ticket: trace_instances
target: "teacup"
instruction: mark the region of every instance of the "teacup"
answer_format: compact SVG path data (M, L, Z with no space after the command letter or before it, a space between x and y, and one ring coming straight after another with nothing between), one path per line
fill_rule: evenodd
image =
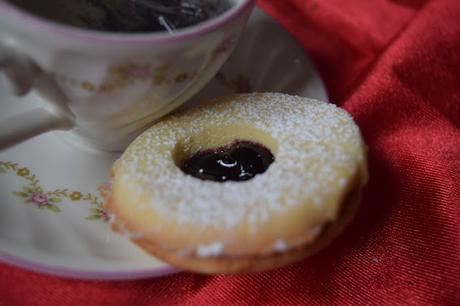
M117 151L122 149L153 122L183 104L203 87L218 71L234 49L240 34L254 6L254 0L233 0L231 8L215 18L177 31L171 34L164 32L142 33L123 33L101 32L62 25L25 12L4 0L0 0L0 67L11 89L18 95L26 94L33 88L45 101L43 107L17 115L0 123L0 148L4 148L20 141L47 131L56 129L69 130L68 137L93 148L108 151Z

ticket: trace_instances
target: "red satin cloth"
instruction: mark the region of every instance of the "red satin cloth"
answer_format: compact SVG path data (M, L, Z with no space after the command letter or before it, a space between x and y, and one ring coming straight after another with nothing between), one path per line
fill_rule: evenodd
M351 112L362 130L369 149L370 180L365 190L364 200L355 219L342 236L328 248L312 258L285 268L259 274L209 277L186 273L155 279L120 282L97 282L72 280L38 274L0 264L0 303L7 305L149 305L176 304L204 305L231 304L247 305L262 304L285 305L293 304L324 305L368 304L379 305L460 305L460 0L263 0L258 4L283 24L311 54L325 80L331 100Z

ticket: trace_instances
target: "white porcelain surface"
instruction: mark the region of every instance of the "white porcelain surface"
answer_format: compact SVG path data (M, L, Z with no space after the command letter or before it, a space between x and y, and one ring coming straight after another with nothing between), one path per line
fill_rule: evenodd
M131 243L127 237L113 233L101 210L102 198L99 186L108 180L109 168L118 155L88 152L76 149L59 138L59 132L51 132L40 136L0 153L0 259L25 268L58 275L91 279L128 279L157 276L172 273L176 270L148 255ZM252 16L237 49L218 75L193 101L239 91L277 91L327 100L323 84L304 51L282 28L260 10L256 10ZM24 99L14 98L6 94L4 88L0 88L0 119L35 107L40 101L38 96L30 95Z

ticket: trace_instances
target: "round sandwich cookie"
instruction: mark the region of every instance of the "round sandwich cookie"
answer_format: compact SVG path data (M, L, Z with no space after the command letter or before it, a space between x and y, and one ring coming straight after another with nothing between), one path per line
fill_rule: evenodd
M177 267L203 273L228 273L258 271L277 267L305 258L330 243L342 230L351 219L359 203L362 188L367 180L365 148L359 129L348 113L332 104L306 98L276 93L254 93L223 97L199 106L178 112L163 119L137 138L114 164L112 170L112 191L105 206L113 216L113 228L121 232L128 233L133 242L154 256Z

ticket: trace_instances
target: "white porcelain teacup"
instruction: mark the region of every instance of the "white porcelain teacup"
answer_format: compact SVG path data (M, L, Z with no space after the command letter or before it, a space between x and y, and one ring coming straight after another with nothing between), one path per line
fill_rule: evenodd
M173 33L158 32L143 34L100 32L65 26L27 13L15 7L4 0L0 0L0 69L10 88L18 95L26 94L33 88L47 103L41 108L17 115L0 123L0 149L28 138L53 129L71 130L68 137L94 148L109 151L120 151L136 136L153 122L171 111L189 99L209 81L228 58L234 47L254 5L254 0L233 0L232 8L217 17Z

